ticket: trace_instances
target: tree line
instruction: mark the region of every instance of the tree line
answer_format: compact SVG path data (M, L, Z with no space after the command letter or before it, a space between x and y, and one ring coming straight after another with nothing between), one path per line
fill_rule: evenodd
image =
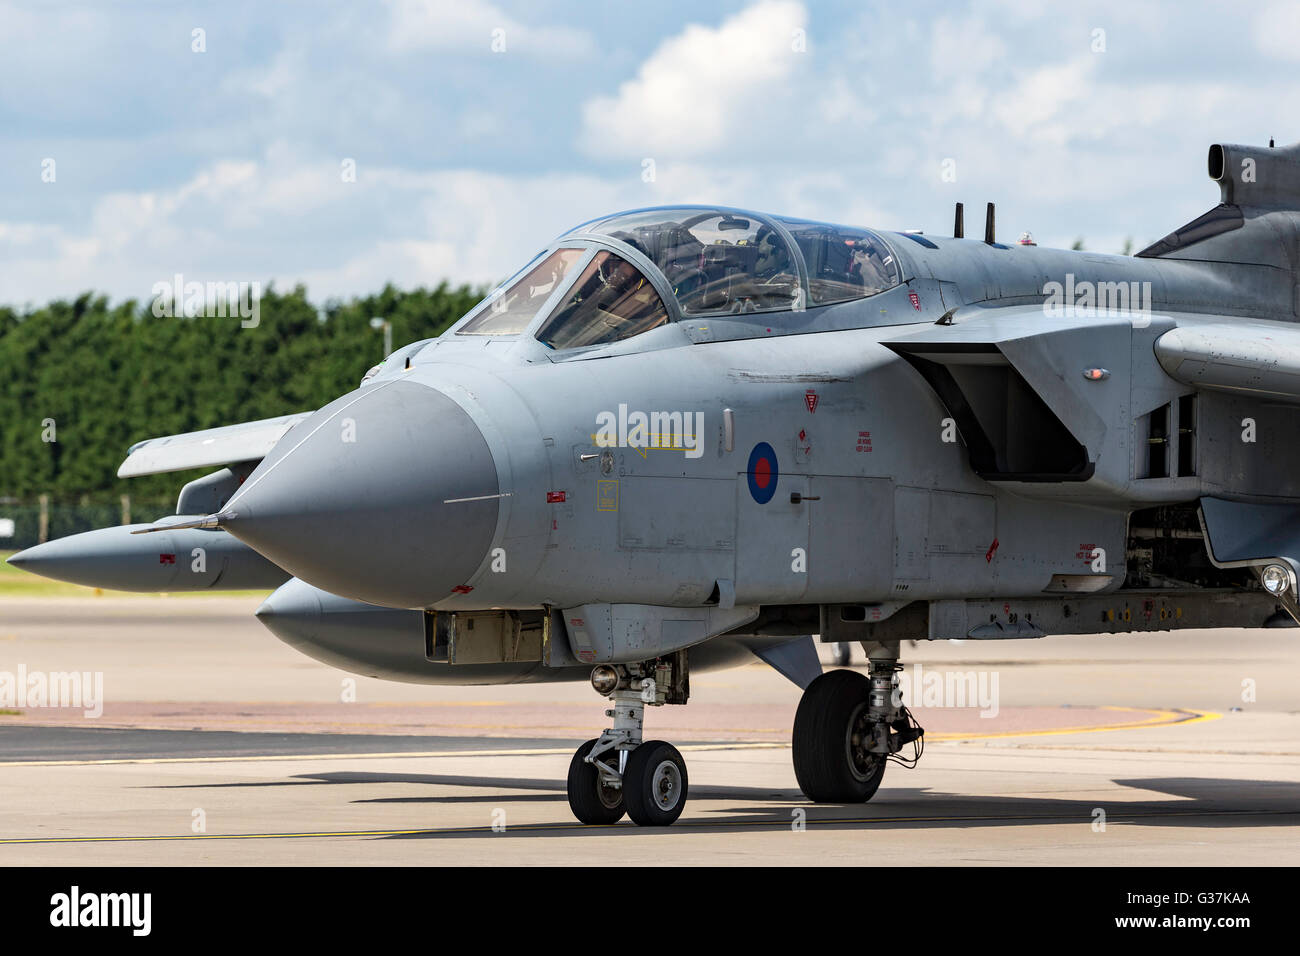
M131 300L115 305L92 293L23 311L0 306L0 501L29 502L41 494L60 504L114 503L122 493L149 507L169 509L181 484L211 469L125 480L115 474L130 445L143 439L315 409L356 386L365 372L382 358L382 334L370 324L375 317L391 322L394 347L440 334L479 300L486 290L445 284L403 292L390 286L374 295L313 306L304 287L262 293L256 327L243 327L239 316L159 317L150 303Z

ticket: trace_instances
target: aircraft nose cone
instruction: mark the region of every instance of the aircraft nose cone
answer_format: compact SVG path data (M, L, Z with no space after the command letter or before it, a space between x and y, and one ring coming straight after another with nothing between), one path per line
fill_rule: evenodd
M131 539L128 527L115 527L72 535L32 546L9 557L6 562L23 570L51 579L87 586L128 590L164 590L176 573L176 566L159 565L158 551L173 551L169 539L158 548L159 540L149 542L154 548L141 547L139 538ZM148 527L143 524L129 527Z
M389 607L419 607L445 598L480 566L495 532L498 509L498 477L488 444L467 413L445 395L416 383L401 380L357 390L332 402L290 430L224 506L223 528L298 578L332 593Z
M396 679L411 679L411 675L432 668L425 656L425 614L421 611L377 606L348 599L326 592L298 579L291 579L270 596L256 611L257 618L283 642L312 658L353 673Z
M49 576L49 569L66 567L73 556L62 542L62 538L35 545L8 557L5 562L18 568Z
M300 580L292 578L275 591L258 607L255 614L262 623L281 639L291 643L310 639L318 626L321 616L320 591Z

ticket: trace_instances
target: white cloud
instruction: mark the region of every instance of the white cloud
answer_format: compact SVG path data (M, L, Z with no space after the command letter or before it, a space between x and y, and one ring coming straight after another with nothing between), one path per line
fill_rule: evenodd
M651 201L637 177L612 182L581 174L506 175L464 169L423 172L361 165L356 183L343 183L337 163L299 155L285 144L276 144L258 161L217 161L174 189L110 192L96 201L83 224L67 227L0 220L0 252L7 264L0 272L0 302L44 301L94 289L119 299L144 297L153 283L181 272L200 280L273 280L285 287L304 281L316 299L376 290L391 281L403 286L499 280L517 269L532 252L566 229L602 213Z
M1204 149L1209 142L1288 142L1300 137L1285 107L1300 97L1300 82L1278 60L1295 60L1300 8L1280 3L1228 22L1199 0L1137 6L1116 0L1042 13L1018 0L902 10L850 1L751 0L728 15L676 0L598 15L575 3L535 13L521 0L391 0L380 16L341 6L304 19L252 0L230 0L209 16L209 54L190 54L187 15L125 7L111 18L58 5L46 16L0 2L0 51L16 81L0 88L9 120L0 143L0 166L17 171L0 185L0 303L37 302L94 288L117 298L146 296L152 284L178 270L199 278L306 281L314 297L364 294L383 285L495 280L513 271L543 243L577 222L624 208L685 202L716 203L869 226L947 231L954 199L966 202L968 220L996 200L1004 236L1029 228L1044 244L1084 236L1089 248L1116 250L1130 232L1141 245L1205 211L1218 195L1204 175ZM58 183L38 183L41 157L58 157ZM359 164L355 184L339 178L345 156ZM1106 29L1107 53L1091 53L1092 31ZM489 52L496 28L505 30L506 55ZM957 182L942 181L940 161L956 160ZM656 159L656 179L642 182L642 157ZM807 30L807 53L794 50L795 29ZM147 64L163 69L170 81L159 85Z
M566 27L533 26L514 19L492 4L467 2L463 0L388 0L390 19L388 42L393 50L401 52L429 49L492 52L494 40L504 41L504 53L520 52L537 58L557 58L578 57L589 53L596 47L593 39L587 31Z
M1096 58L1088 55L1063 64L1046 66L1032 71L1022 78L1015 88L1000 93L993 113L1011 133L1018 136L1057 119L1074 108L1074 103L1092 94L1089 81L1096 66Z
M298 154L287 144L275 144L258 161L217 161L172 189L114 192L99 198L79 228L0 221L0 251L8 265L0 274L0 302L44 301L95 288L117 300L144 297L153 284L178 272L201 281L274 281L282 288L304 282L315 300L375 291L388 282L407 288L443 281L482 283L500 280L518 269L537 249L580 222L623 209L670 203L716 203L858 223L880 223L884 215L851 172L813 170L775 177L760 169L736 169L709 163L670 163L660 166L655 183L644 183L636 171L612 177L581 173L502 174L470 169L420 171L391 167L361 167L357 183L341 183L337 164Z
M956 79L967 79L989 73L994 67L1006 64L1008 57L1007 46L1000 36L992 31L991 26L974 15L960 19L944 16L936 21L930 31L930 69L934 78L944 82Z
M233 71L223 78L223 86L229 91L250 93L267 100L272 100L291 92L301 83L305 69L303 52L295 47L288 47L279 51L268 64L259 64L252 68Z
M692 25L663 43L643 64L635 79L623 83L614 97L597 97L584 104L581 146L596 156L691 156L721 148L761 148L767 139L784 136L781 111L775 105L786 99L790 77L807 54L796 50L796 30L805 30L807 16L803 4L790 0L762 0L715 27Z

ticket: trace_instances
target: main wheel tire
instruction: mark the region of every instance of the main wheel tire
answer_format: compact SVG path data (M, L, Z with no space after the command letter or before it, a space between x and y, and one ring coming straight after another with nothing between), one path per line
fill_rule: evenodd
M612 825L623 817L625 810L622 790L608 786L603 782L596 767L584 760L598 741L593 739L581 745L572 757L567 778L567 793L570 806L576 818L582 823L592 825Z
M833 652L832 656L833 662L837 667L849 667L852 659L851 644L841 642L833 645Z
M868 801L879 788L886 762L882 755L869 753L863 748L870 687L869 679L857 671L833 670L818 676L803 693L795 718L792 737L794 768L800 789L811 801L829 803L856 803Z
M680 816L688 796L688 776L684 760L675 747L664 741L646 741L629 754L624 777L624 800L629 818L639 826L669 826Z

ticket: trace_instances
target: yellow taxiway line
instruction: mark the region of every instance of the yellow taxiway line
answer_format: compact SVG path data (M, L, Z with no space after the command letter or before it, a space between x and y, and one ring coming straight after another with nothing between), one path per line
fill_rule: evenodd
M995 732L991 733L939 733L926 735L926 742L937 742L1020 737L1064 735L1187 724L1221 719L1222 714L1216 712L1181 709L1175 710L1152 710L1144 708L1113 706L1104 706L1096 709L1120 712L1139 713L1149 713L1153 715L1147 719L1118 723L1035 730Z
M131 843L224 840L371 838L410 836L443 836L539 832L613 830L642 834L644 829L626 821L603 826L574 823L519 824L498 831L489 826L401 829L318 831L217 834L199 833L137 836L51 837L0 839L0 845L102 843ZM989 814L934 816L808 817L807 825L829 827L856 825L947 823L961 825L1015 821L1055 821L1078 824L1078 815L1064 812L1047 814ZM1190 808L1123 811L1119 809L1112 810L1110 817L1112 823L1151 818L1214 816L1298 816L1300 810ZM791 818L775 817L770 819L713 820L701 818L680 819L673 825L674 829L690 828L791 827Z
M283 754L164 757L134 757L75 760L0 761L0 767L41 767L255 762L370 759L474 757L510 757L572 754L571 748L525 748L521 749L442 751L402 751L355 753ZM1096 708L1120 712L1151 714L1146 719L1109 724L1088 725L1036 730L1007 731L986 733L934 733L926 735L926 742L936 743L988 739L1081 734L1186 724L1221 719L1222 713L1186 709L1168 710L1112 706ZM680 751L711 751L757 749L788 749L791 744L784 742L725 742L716 744L685 744L677 746Z

